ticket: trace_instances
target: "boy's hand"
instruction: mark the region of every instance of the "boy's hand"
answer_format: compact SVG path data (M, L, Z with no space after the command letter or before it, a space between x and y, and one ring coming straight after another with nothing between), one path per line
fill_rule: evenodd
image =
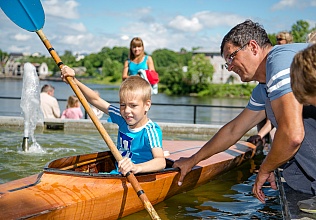
M129 172L133 172L135 175L138 171L137 170L137 166L132 162L130 158L125 158L127 157L123 158L120 162L119 160L118 165L119 170L124 176Z
M70 77L75 77L75 73L73 69L65 65L65 66L62 67L61 72L61 77L65 83L66 81L67 83L67 79L65 78Z

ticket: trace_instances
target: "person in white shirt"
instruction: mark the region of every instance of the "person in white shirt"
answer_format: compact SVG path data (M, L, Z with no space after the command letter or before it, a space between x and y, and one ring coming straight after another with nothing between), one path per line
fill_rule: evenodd
M43 111L44 118L60 118L60 108L57 100L54 96L54 87L51 85L46 84L42 87L40 95L41 107L42 113Z

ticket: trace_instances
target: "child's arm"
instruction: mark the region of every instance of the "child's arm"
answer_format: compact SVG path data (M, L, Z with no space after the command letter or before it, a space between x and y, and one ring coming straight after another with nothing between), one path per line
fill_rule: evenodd
M119 170L124 176L128 172L132 171L135 175L137 173L152 172L159 171L165 168L166 164L166 162L164 156L163 149L161 148L155 147L157 148L152 148L153 157L155 157L151 160L143 163L138 164L134 164L131 160L130 158L124 158L120 161L118 163Z
M95 91L86 86L78 80L75 77L75 73L73 69L68 67L69 66L64 66L61 71L62 75L60 76L64 79L62 80L66 82L66 77L73 77L74 81L78 86L89 103L93 105L107 114L108 114L108 109L110 105L111 104L107 102L97 95Z

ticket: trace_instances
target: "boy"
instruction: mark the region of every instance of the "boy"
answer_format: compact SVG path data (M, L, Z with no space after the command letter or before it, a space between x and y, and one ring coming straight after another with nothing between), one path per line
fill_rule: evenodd
M316 56L315 58L316 50L316 44L313 44L300 52L295 56L291 65L290 72L291 82L291 86L294 94L297 100L302 104L310 104L316 106Z
M117 143L117 146L123 157L121 161L118 162L118 171L125 175L130 171L134 173L134 174L144 172L154 172L165 168L166 164L162 147L162 133L160 128L157 124L153 122L146 116L151 106L151 86L147 81L138 76L133 76L129 77L121 84L119 92L120 102L120 108L118 108L105 101L92 90L76 79L74 70L65 65L61 71L63 80L66 81L66 77L73 77L75 82L89 103L109 115L113 123L116 123L119 127Z

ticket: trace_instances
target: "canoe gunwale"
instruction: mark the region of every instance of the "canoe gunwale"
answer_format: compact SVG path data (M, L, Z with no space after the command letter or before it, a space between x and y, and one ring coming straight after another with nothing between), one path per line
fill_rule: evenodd
M114 179L121 178L126 178L126 177L119 174L100 173L94 173L84 172L69 170L62 170L54 168L44 168L44 173L51 173L65 175L77 176L84 177L91 177L108 178L106 179L112 178L116 178ZM162 170L155 172L143 173L135 174L136 177L138 177L150 175L157 175L170 172L178 172L181 170L178 168L166 168Z
M29 184L19 187L7 190L8 192L12 192L24 189L35 186L36 185L39 183L40 183L42 175L44 174L44 172L40 172L37 177L37 178L34 183Z

